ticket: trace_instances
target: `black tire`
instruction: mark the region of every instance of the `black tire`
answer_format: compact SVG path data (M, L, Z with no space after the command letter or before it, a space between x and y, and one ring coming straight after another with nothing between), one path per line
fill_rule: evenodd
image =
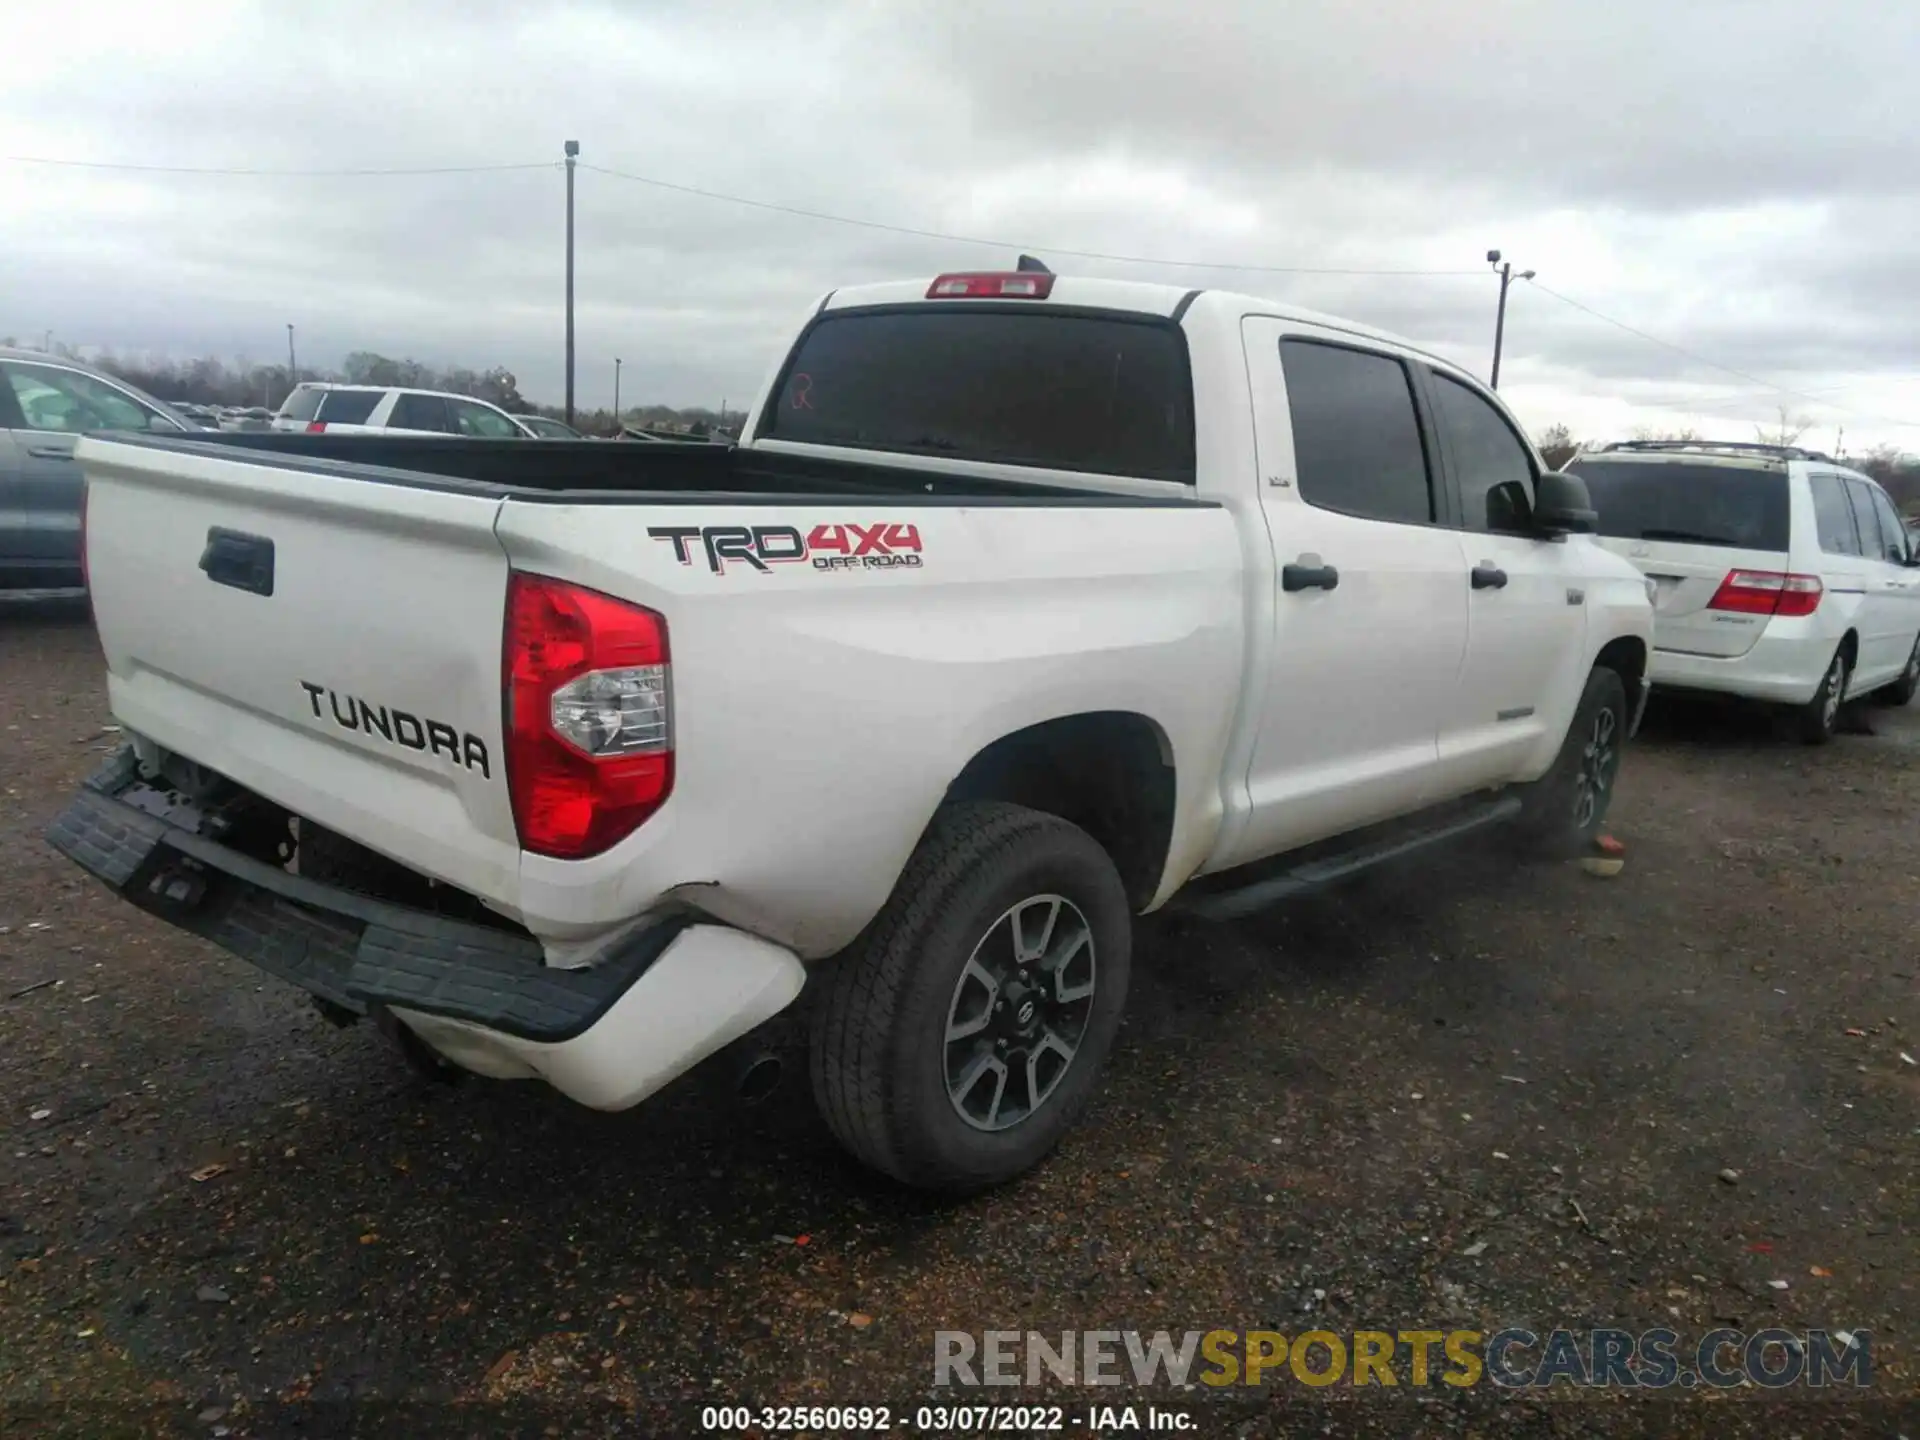
M1852 667L1844 645L1837 650L1812 699L1794 712L1795 729L1802 742L1809 745L1822 745L1831 740L1836 732L1840 710L1846 696L1846 689Z
M917 847L885 907L851 947L826 965L812 1019L810 1070L816 1102L837 1139L862 1162L910 1186L953 1193L972 1193L1010 1180L1040 1163L1085 1110L1122 1017L1130 968L1131 914L1122 883L1109 856L1085 831L1057 817L1005 803L969 803L942 808ZM1008 965L1020 942L1010 925L1044 922L1043 940L1062 950L1082 927L1089 942L1047 969L1054 952ZM957 1077L998 1063L990 1096L976 1087L956 1098L949 1092ZM1052 976L1052 991L1069 992L1091 977L1091 994L1065 1003L1024 980ZM1046 1035L1081 1026L1063 1070ZM958 1020L979 1030L951 1036L964 999L977 1013ZM1002 978L991 989L973 976L999 966ZM1020 1117L1015 1088L1039 1099ZM1023 1033L1008 1031L1028 1008L1034 1010Z
M1610 806L1629 723L1625 686L1618 672L1598 666L1590 673L1553 768L1526 788L1516 830L1526 849L1548 858L1568 858L1588 851L1603 827Z
M1920 693L1920 638L1917 638L1905 668L1894 682L1882 688L1877 697L1887 704L1894 706L1904 706L1911 702L1916 693Z

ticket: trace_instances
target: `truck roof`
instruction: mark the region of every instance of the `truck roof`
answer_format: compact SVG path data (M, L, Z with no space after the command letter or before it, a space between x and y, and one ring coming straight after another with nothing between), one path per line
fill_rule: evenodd
M1148 282L1064 275L1056 275L1049 299L1035 303L1125 311L1164 317L1211 311L1223 319L1256 314L1292 320L1380 341L1419 356L1447 369L1465 374L1459 363L1431 351L1405 337L1352 320L1284 302L1242 293ZM928 290L937 277L930 275L922 279L882 282L839 288L825 296L819 306L821 312L885 305L924 304L951 307L982 303L963 299L929 299ZM979 272L991 272L995 267L981 265Z

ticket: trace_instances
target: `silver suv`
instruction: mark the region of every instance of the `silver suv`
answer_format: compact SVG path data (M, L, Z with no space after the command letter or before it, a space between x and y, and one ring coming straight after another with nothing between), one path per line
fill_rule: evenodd
M11 599L76 598L85 593L80 550L82 475L72 456L81 434L111 430L193 434L199 428L172 408L132 386L84 364L42 352L0 349L0 597Z

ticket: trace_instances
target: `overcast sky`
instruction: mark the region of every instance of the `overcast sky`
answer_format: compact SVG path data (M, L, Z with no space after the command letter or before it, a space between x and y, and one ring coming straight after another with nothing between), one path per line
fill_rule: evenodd
M0 333L125 350L281 359L292 321L303 364L332 364L353 348L514 371L532 400L563 396L564 139L579 139L582 164L839 216L1005 242L976 246L775 213L582 169L577 178L578 402L607 404L619 355L624 400L738 406L758 384L810 300L835 285L1010 263L1020 245L1064 270L1241 289L1330 310L1404 333L1485 374L1498 286L1482 257L1493 246L1561 294L1750 379L1636 337L1518 280L1511 295L1502 390L1535 432L1556 420L1601 437L1656 423L1746 440L1785 407L1814 421L1810 442L1920 446L1920 5L1797 0L1379 0L1371 5L1225 0L929 0L451 4L63 3L48 34L0 48L0 154L140 165L256 169L527 165L525 170L431 176L346 177L161 174L0 163ZM1378 276L1275 273L1232 266L1468 272ZM1078 259L1066 250L1220 265L1219 269Z

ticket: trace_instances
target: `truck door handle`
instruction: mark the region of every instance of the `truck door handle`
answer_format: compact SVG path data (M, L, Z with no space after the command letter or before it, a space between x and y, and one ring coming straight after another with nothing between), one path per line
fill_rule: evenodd
M1285 564L1282 569L1282 590L1293 592L1314 588L1330 591L1337 587L1339 577L1336 567L1327 564L1313 565L1296 562Z
M274 542L269 538L218 527L210 527L199 567L214 583L268 597L274 592Z
M42 445L42 446L28 446L26 452L29 457L35 458L61 460L70 460L74 457L70 448L60 446Z
M1474 589L1495 589L1504 588L1508 578L1504 570L1487 562L1481 562L1473 567L1471 574L1471 584Z

